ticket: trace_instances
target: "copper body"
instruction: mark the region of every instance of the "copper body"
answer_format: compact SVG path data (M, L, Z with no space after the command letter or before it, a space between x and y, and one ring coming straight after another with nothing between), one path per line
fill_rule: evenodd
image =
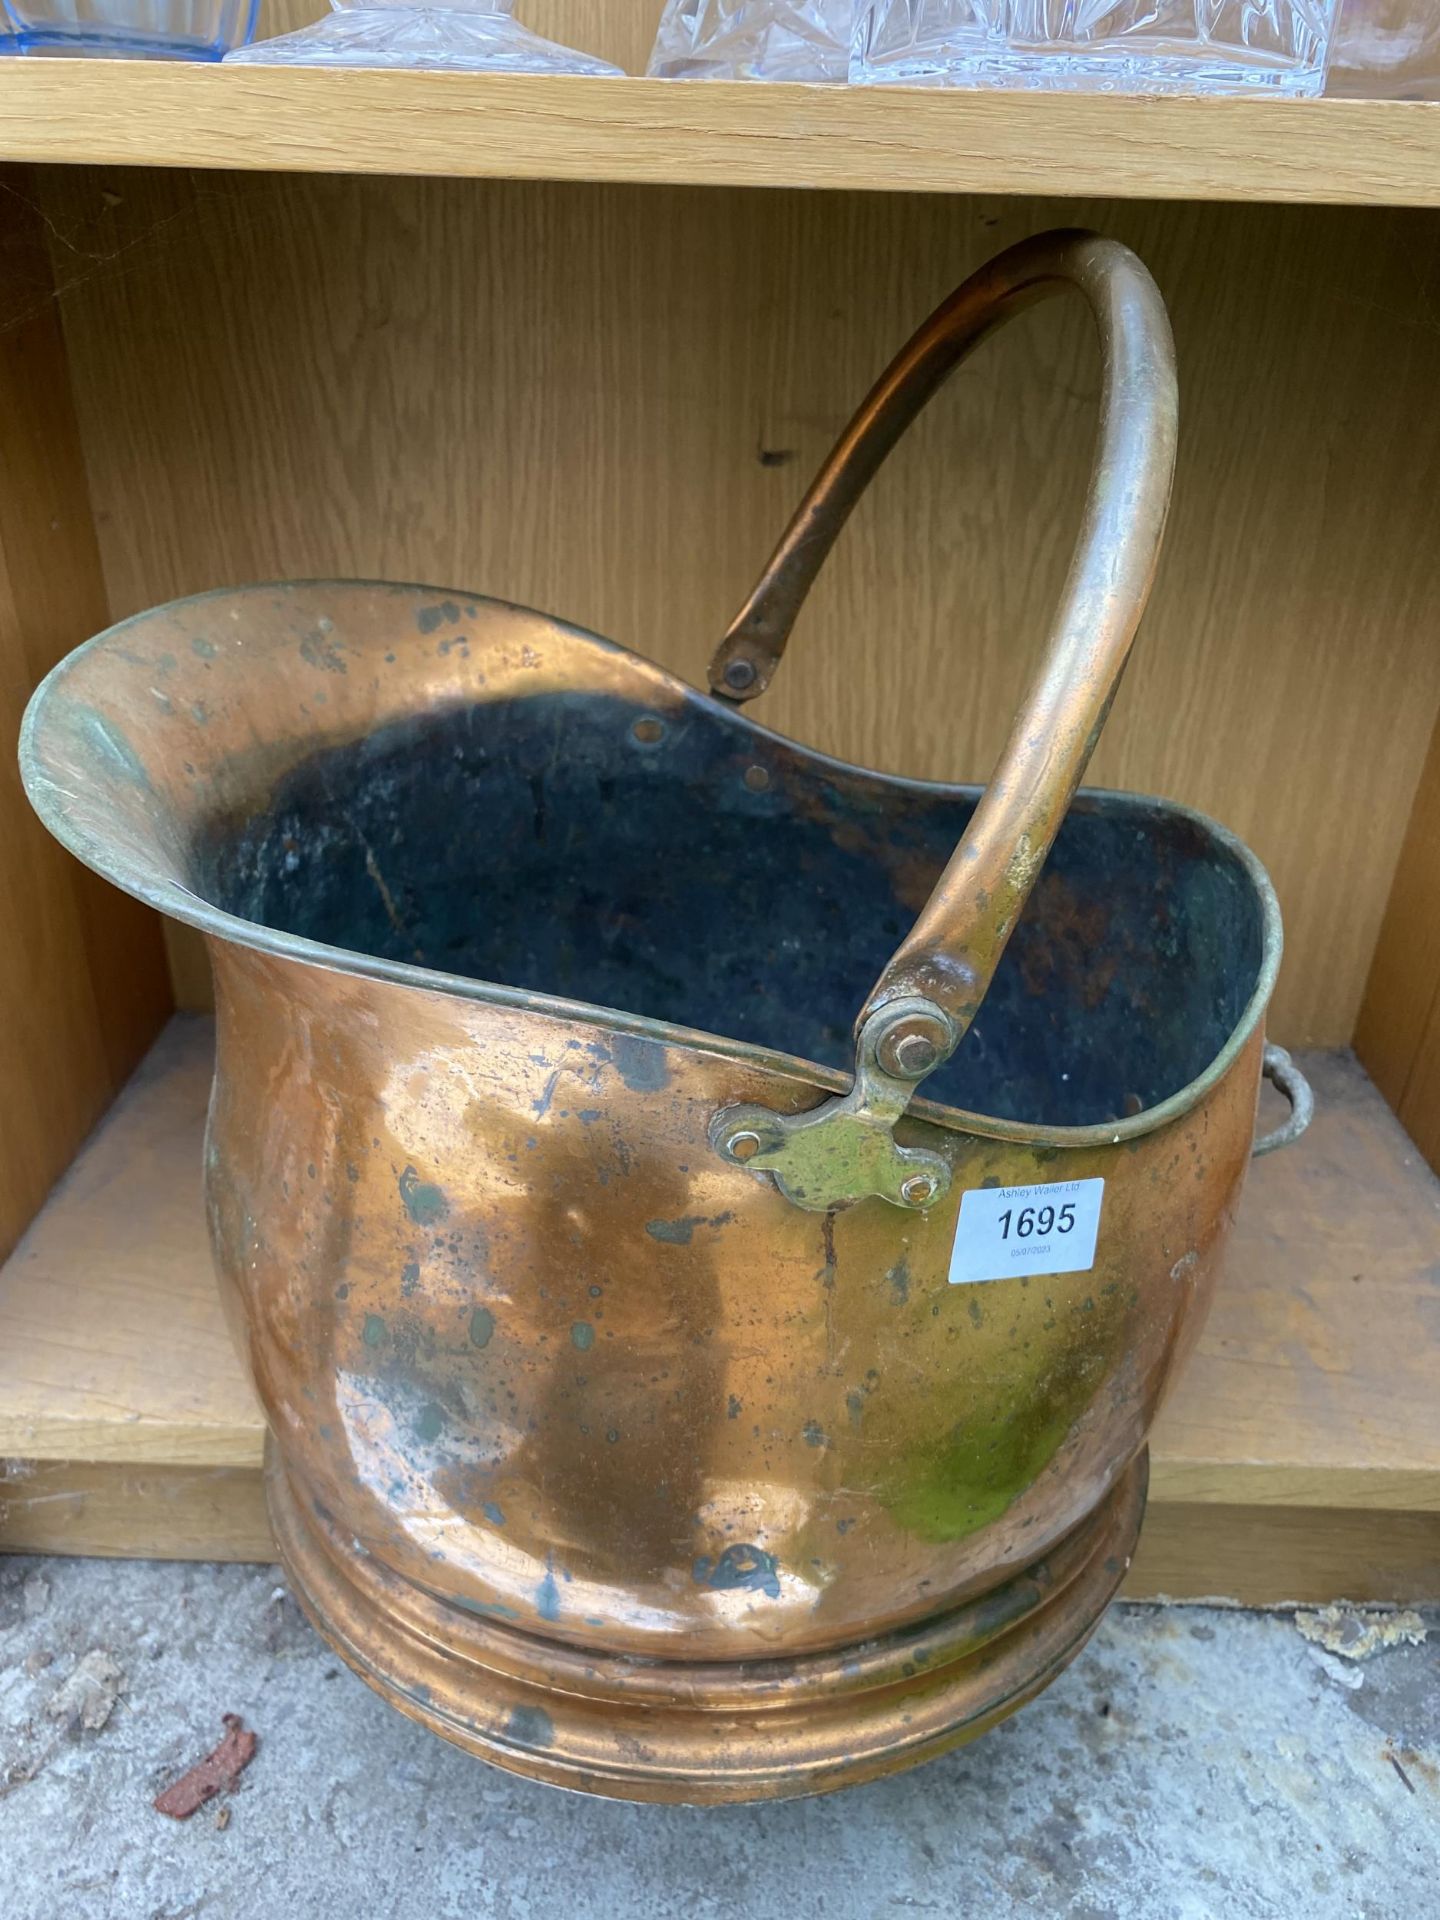
M1279 927L1264 879L1266 955L1244 1015L1207 1071L1171 1099L1112 1126L1045 1127L963 1113L901 1092L899 1118L840 1112L836 1129L878 1126L944 1165L945 1197L909 1208L858 1191L815 1211L715 1147L715 1116L749 1104L783 1117L844 1107L849 1075L718 1035L332 947L234 917L195 891L199 823L251 815L316 742L359 742L401 717L584 688L638 702L664 726L702 698L653 665L537 613L421 588L320 583L220 593L145 614L73 656L36 697L23 756L34 803L80 857L208 936L218 992L218 1057L205 1160L210 1223L225 1308L270 1422L271 1512L296 1591L341 1654L406 1712L487 1759L546 1781L629 1798L713 1802L819 1791L902 1767L972 1737L1036 1692L1084 1642L1127 1567L1143 1504L1145 1438L1167 1384L1199 1330L1249 1157ZM864 1012L927 995L951 1049L976 1010L1084 766L1134 634L1163 521L1173 437L1173 384L1155 290L1123 250L1074 236L1009 256L923 347L926 379L883 382L849 438L872 431L871 469L961 349L1044 283L1080 282L1111 345L1105 434L1086 531L1052 652L972 831ZM1105 1176L1105 1225L1093 1271L969 1286L946 1284L962 1192ZM780 620L720 654L772 669L807 578ZM770 782L804 778L817 757L754 728ZM859 489L821 482L820 554Z

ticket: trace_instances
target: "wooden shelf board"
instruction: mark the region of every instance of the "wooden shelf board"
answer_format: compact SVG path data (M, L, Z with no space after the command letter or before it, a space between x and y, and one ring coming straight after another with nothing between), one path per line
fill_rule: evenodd
M213 1024L203 1017L177 1016L165 1030L0 1273L0 1456L135 1466L259 1467L264 1422L231 1343L212 1276L201 1197L201 1147L213 1053Z
M44 59L0 64L0 160L176 167L1096 197L1440 205L1440 103L1147 98L1107 95L850 88L373 70L192 66L179 63Z
M1434 1328L1440 1312L1440 1185L1350 1054L1306 1055L1318 1096L1318 1119L1301 1145L1255 1164L1221 1288L1199 1346L1160 1421L1152 1450L1151 1515L1135 1590L1249 1599L1406 1598L1440 1594L1440 1421L1435 1417ZM0 1485L0 1548L245 1558L269 1553L258 1490L263 1424L229 1339L211 1277L198 1185L213 1036L207 1019L182 1015L173 1021L0 1275L0 1457L10 1456L9 1481Z

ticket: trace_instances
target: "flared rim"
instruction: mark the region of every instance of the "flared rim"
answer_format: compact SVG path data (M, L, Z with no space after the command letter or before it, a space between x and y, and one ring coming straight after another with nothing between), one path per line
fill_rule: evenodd
M819 771L872 781L917 798L974 799L983 787L887 774L798 744L615 641L536 609L466 590L403 581L322 579L263 581L181 597L110 626L75 649L46 674L27 704L19 735L19 768L28 799L47 830L87 867L159 912L215 940L306 966L631 1035L760 1069L808 1085L821 1095L849 1091L853 1076L799 1056L617 1008L505 985L341 948L244 919L204 899L183 884L119 853L86 829L70 809L75 796L52 778L43 761L48 709L70 675L93 656L115 648L129 631L156 618L216 601L297 589L364 589L452 600L535 618L627 661L648 684L695 704L752 737L803 754ZM1155 1131L1186 1115L1224 1077L1263 1021L1282 958L1283 936L1278 900L1266 868L1242 840L1205 814L1168 799L1125 791L1086 787L1075 796L1119 810L1161 811L1190 825L1238 863L1254 888L1261 914L1262 950L1254 987L1232 1032L1205 1070L1165 1100L1120 1120L1077 1127L1010 1121L916 1096L906 1114L952 1132L1039 1146L1081 1148L1124 1143Z

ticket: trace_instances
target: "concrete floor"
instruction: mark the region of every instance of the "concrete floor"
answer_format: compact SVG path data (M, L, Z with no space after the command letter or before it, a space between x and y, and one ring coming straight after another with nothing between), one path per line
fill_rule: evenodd
M1193 1609L1117 1608L1085 1655L1037 1704L975 1746L901 1778L823 1800L708 1812L624 1806L575 1798L495 1773L402 1720L337 1663L303 1621L271 1568L0 1559L0 1915L5 1920L410 1920L689 1920L853 1920L922 1914L1137 1920L1414 1920L1440 1912L1440 1685L1433 1638L1351 1660L1306 1641L1291 1617ZM237 1789L180 1825L153 1811L152 1797L220 1739L222 1713L240 1712L261 1742ZM87 1654L91 1684L71 1686L57 1714L49 1709Z

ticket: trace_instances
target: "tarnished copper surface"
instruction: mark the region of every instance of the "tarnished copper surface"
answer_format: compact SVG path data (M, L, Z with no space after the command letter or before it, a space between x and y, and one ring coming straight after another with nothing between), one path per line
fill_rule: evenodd
M360 885L385 937L368 952L227 911L214 851L292 800L296 769L330 769L440 715L493 723L501 782L508 715L576 709L616 766L667 738L711 741L716 807L785 807L852 858L888 860L896 827L965 796L868 776L780 740L625 651L537 613L430 588L323 582L222 592L143 614L75 653L36 696L21 753L31 799L67 845L123 886L206 933L215 967L219 1043L204 1174L221 1294L272 1431L271 1506L291 1577L322 1631L388 1698L466 1747L535 1777L634 1798L716 1801L821 1790L912 1763L978 1732L1041 1687L1084 1639L1123 1572L1140 1517L1144 1440L1166 1385L1199 1330L1249 1157L1279 921L1264 873L1227 835L1176 809L1166 846L1245 898L1255 951L1214 1053L1151 1097L1069 1126L915 1099L893 1124L898 1143L944 1169L932 1200L807 1209L712 1141L716 1115L747 1104L790 1117L847 1090L846 1072L729 1035L448 971L413 930L390 846L365 843ZM950 1287L947 1268L964 1191L1099 1176L1108 1183L1094 1269ZM1138 939L1117 905L1074 902L1056 883L1014 989L1019 1010L1097 1007L1114 985L1096 935ZM1144 840L1159 803L1091 795L1077 804ZM888 889L912 908L936 876L926 856L900 850ZM1152 1014L1142 995L1124 1014L1171 1035L1184 1030L1185 999ZM1079 749L1066 738L1045 776L1062 814ZM890 1035L891 1054L925 1036L923 1022Z
M219 1049L206 1168L212 1233L229 1311L293 1482L395 1571L436 1595L556 1641L671 1660L747 1659L846 1646L947 1610L1044 1555L1095 1508L1142 1445L1165 1381L1197 1327L1250 1151L1260 1039L1182 1120L1119 1148L1030 1146L911 1123L954 1167L954 1189L1110 1174L1106 1235L1093 1272L965 1289L946 1285L955 1206L911 1217L878 1202L816 1216L706 1150L710 1113L736 1095L802 1105L817 1092L797 1075L653 1038L606 1036L576 1022L325 971L216 943Z
M975 1738L1041 1691L1087 1641L1129 1563L1143 1507L1145 1459L1135 1462L1099 1510L1056 1553L994 1590L914 1630L881 1637L847 1653L729 1663L647 1662L593 1652L568 1655L557 1643L468 1618L390 1573L383 1562L361 1553L297 1499L271 1451L269 1493L276 1534L306 1610L349 1664L406 1714L483 1758L550 1784L631 1800L712 1804L824 1792L915 1765Z

